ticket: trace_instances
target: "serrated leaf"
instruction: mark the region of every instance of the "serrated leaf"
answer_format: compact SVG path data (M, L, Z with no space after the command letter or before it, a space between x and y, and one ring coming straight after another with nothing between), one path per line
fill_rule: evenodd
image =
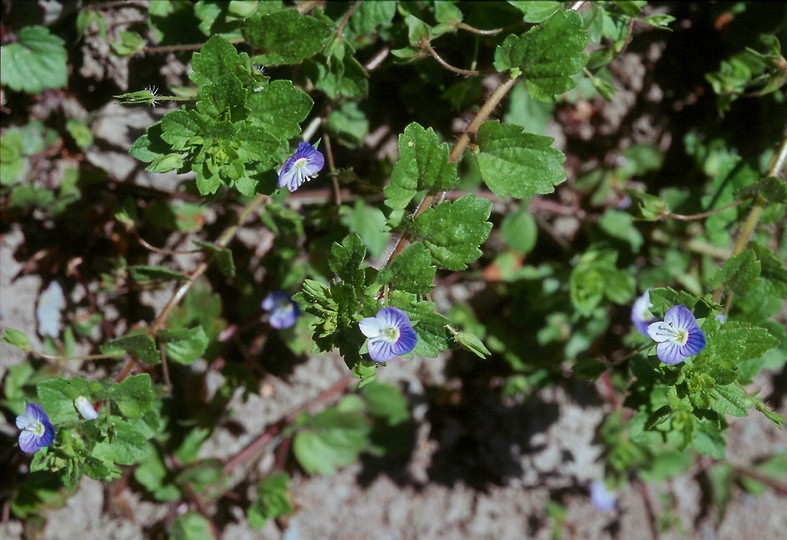
M340 208L341 222L352 232L358 234L369 251L372 258L379 257L384 251L391 236L384 213L377 207L369 205L361 200L357 200L352 208L345 205Z
M98 443L93 447L92 455L100 460L125 465L133 465L143 461L151 455L153 449L144 433L138 430L132 423L124 422L116 422L113 428L113 434L111 438Z
M510 0L507 2L520 10L523 14L523 21L531 23L540 23L546 19L562 7L561 2L550 0L552 1L516 0Z
M195 240L193 242L207 253L213 255L216 259L219 268L223 275L230 277L235 277L235 268L233 256L231 250L225 247L220 247L212 243Z
M189 329L166 330L160 330L157 335L159 339L164 345L165 351L168 357L179 364L189 365L199 358L206 350L209 343L209 338L201 326Z
M41 26L25 26L19 30L16 42L3 45L0 49L0 64L2 64L2 84L9 87L13 90L29 93L36 93L47 89L60 88L66 85L68 72L67 65L67 54L63 40L59 37L51 34L48 28Z
M195 52L192 56L192 71L188 77L198 86L208 85L219 80L223 75L234 74L238 76L249 67L251 61L245 53L239 54L233 45L226 39L219 35L215 35L206 41L199 52Z
M146 334L137 334L133 335L129 335L107 342L100 346L101 353L112 354L124 351L136 359L151 365L156 365L160 363L160 357L154 341L151 337Z
M395 209L404 209L417 191L426 190L435 192L450 190L458 183L456 163L449 163L449 149L446 143L440 143L435 132L431 128L425 129L417 123L411 123L405 129L398 140L399 156L391 174L391 184L385 188L386 205Z
M396 14L396 6L397 2L394 0L379 0L372 2L362 2L359 7L351 16L349 22L349 26L356 35L367 35L372 33L380 26L387 26Z
M542 23L521 36L509 35L496 50L494 64L496 69L501 72L517 68L524 74L529 94L536 99L548 101L553 99L556 94L562 93L574 87L572 76L581 71L589 57L582 52L588 41L588 33L584 30L581 17L575 11L559 11L551 16Z
M27 353L31 351L32 347L27 336L22 332L13 328L7 327L3 329L2 341Z
M245 119L250 112L246 105L247 91L240 79L234 73L227 73L200 88L198 98L197 108L200 113L217 119L225 119L235 122Z
M254 62L264 65L273 66L299 63L303 60L315 55L322 50L324 38L327 36L329 27L326 23L308 15L301 15L296 9L287 9L248 19L242 29L242 34L250 46L263 52L252 57Z
M395 289L415 294L429 294L434 287L434 280L436 273L436 269L432 264L432 258L428 249L420 243L414 243L407 248L390 262L378 275L376 282L382 284L387 284Z
M761 268L760 262L758 261L754 252L750 250L745 250L737 255L730 257L721 269L718 271L714 281L717 285L723 285L730 288L735 294L745 295L755 289L759 284L759 279Z
M563 165L564 157L562 153L551 146L553 139L525 132L522 127L511 124L501 124L495 120L482 124L477 136L478 150L473 154L477 161L480 173L484 181L497 196L504 197L508 195L518 198L528 198L536 194L546 194L554 191L554 186L564 181L567 177Z
M365 279L365 273L362 267L363 261L366 255L366 249L360 237L357 234L353 233L346 236L342 242L342 244L334 243L331 248L331 252L329 258L329 268L343 281L355 287L363 287Z
M451 337L447 327L451 321L436 311L435 303L420 300L414 295L400 291L393 291L390 296L391 305L399 308L407 314L412 322L418 338L413 354L429 358L435 358L442 351L449 349L451 345L450 341Z
M780 260L768 249L756 243L750 243L749 248L753 250L756 254L761 266L761 281L769 292L776 295L780 298L787 298L787 270L784 263Z
M154 394L150 377L148 374L137 374L129 377L111 387L109 396L111 400L115 402L122 414L128 418L137 418L143 416L154 404Z
M652 305L651 312L663 314L670 308L676 305L682 305L686 307L690 310L697 304L698 299L694 296L688 293L681 291L677 291L668 287L651 289L649 293L650 300Z
M748 415L748 410L752 405L752 400L747 395L744 389L739 384L729 384L725 385L718 385L711 389L708 393L711 398L711 408L720 414L727 414L742 417Z
M417 236L423 240L424 245L428 248L437 264L450 270L464 270L468 263L475 261L481 254L479 247L487 238L493 225L487 221L491 212L491 201L469 194L453 202L445 201L433 208L428 209L415 219L414 225Z
M300 124L308 116L313 104L312 99L303 91L294 87L290 81L284 80L274 80L257 92L251 94L248 99L248 105L251 111L248 119L252 124L263 128L276 137L283 140L289 139L299 134L301 130Z
M210 522L204 517L196 512L188 512L178 516L173 522L169 530L169 536L170 540L203 540L216 538L213 534Z
M718 363L730 362L734 365L744 361L758 358L771 349L779 345L779 341L770 334L766 329L737 321L729 321L707 336L706 357Z

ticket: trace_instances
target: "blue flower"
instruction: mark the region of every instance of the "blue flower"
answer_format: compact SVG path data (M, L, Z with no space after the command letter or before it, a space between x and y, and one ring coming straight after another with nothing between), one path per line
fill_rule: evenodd
M42 448L49 446L53 442L55 435L55 431L53 426L50 422L47 414L40 406L35 403L29 403L26 407L24 414L17 416L16 421L16 425L21 431L19 438L19 445L23 452L31 454L36 452Z
M406 314L398 308L392 307L387 307L378 311L376 316L362 319L359 324L361 332L368 338L368 351L371 358L377 362L387 362L398 356L412 351L416 347L417 337Z
M706 343L706 339L704 334L697 324L695 318L689 309L681 305L676 305L665 313L664 321L655 322L648 326L648 335L657 342L657 356L663 362L670 365L682 362L688 357L695 355L704 349Z
M300 142L295 153L291 157L287 159L279 173L278 180L278 185L280 188L286 186L290 192L294 192L298 188L306 181L311 179L323 168L324 162L324 155L310 144L305 142Z
M631 318L632 322L640 333L646 337L649 335L647 330L649 325L655 318L653 314L649 310L652 305L649 296L649 290L646 290L633 304L631 312Z
M598 511L607 512L614 510L616 503L616 496L608 491L604 482L600 481L595 481L591 483L590 491L591 501Z
M269 294L262 302L262 308L270 313L269 321L272 328L283 329L292 327L300 314L300 308L298 304L292 300L290 295L282 291L277 291Z

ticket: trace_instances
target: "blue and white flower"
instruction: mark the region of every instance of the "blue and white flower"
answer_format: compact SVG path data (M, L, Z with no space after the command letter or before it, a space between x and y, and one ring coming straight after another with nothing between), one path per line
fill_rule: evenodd
M615 509L616 503L616 496L608 491L606 484L602 481L593 481L590 487L590 491L591 501L598 511L609 512Z
M376 316L362 319L359 324L361 332L368 338L367 346L370 357L377 362L387 362L398 356L408 353L415 348L417 341L417 336L411 324L409 317L400 309L393 307L387 307L378 311Z
M16 418L16 427L21 430L19 437L19 445L23 452L31 454L36 452L42 448L49 446L53 442L55 435L55 430L46 413L37 403L29 403L26 407L25 412Z
M293 300L290 295L282 291L276 291L269 294L262 302L262 308L269 312L269 322L272 327L278 329L285 329L293 326L300 314L300 306Z
M652 307L649 296L649 290L646 290L633 304L631 312L631 319L637 330L643 335L648 337L648 325L655 320L655 316L650 312L649 308Z
M305 182L315 176L324 167L324 158L323 154L310 144L305 142L300 142L295 153L285 162L282 168L279 172L278 181L279 188L286 186L291 193L297 189Z
M681 305L677 305L666 311L664 320L653 323L648 326L648 335L657 342L657 356L663 362L670 365L682 362L688 357L698 354L704 349L706 342L705 335L699 327L694 316L689 309Z

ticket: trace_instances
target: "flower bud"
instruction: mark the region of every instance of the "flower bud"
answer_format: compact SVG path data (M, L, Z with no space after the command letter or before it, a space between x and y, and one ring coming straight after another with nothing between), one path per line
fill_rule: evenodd
M75 406L81 415L85 420L93 420L97 418L98 414L90 402L83 396L79 396L74 402Z

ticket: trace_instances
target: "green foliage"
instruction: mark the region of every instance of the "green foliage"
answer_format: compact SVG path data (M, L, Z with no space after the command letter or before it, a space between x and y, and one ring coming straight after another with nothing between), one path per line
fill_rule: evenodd
M507 71L524 76L529 94L536 99L551 100L554 96L575 87L572 76L580 71L589 58L583 52L588 42L588 33L583 29L581 18L574 12L558 11L538 25L521 36L509 35L495 52L495 68L501 72Z
M14 90L29 93L37 93L47 89L61 88L66 85L68 73L67 63L67 53L64 46L65 42L59 37L51 34L48 28L40 26L26 26L19 31L16 42L5 44L0 49L0 62L3 66L2 84Z
M536 194L544 194L554 192L554 186L565 180L565 171L562 166L564 157L561 152L551 147L552 138L527 133L519 126L494 122L486 122L479 130L477 137L479 151L474 154L482 177L491 190L500 197L510 195L516 198L528 198Z
M761 475L784 477L784 455L733 468L725 462L729 419L758 411L780 428L779 394L756 395L756 385L787 360L783 299L787 297L784 148L774 144L783 134L785 60L769 25L719 34L721 67L700 59L667 85L677 43L666 28L680 12L680 39L718 22L715 9L691 11L641 2L320 2L163 0L146 5L147 23L104 16L112 7L94 3L51 26L21 26L13 5L2 62L6 118L0 139L0 189L16 280L33 278L63 284L57 333L24 326L13 298L4 311L3 341L19 359L4 375L0 401L13 416L34 401L46 410L57 436L8 477L9 508L33 536L48 509L61 504L84 476L103 481L134 476L127 489L188 512L150 527L178 538L209 538L226 526L225 515L244 515L256 529L298 511L289 480L294 466L310 475L329 474L362 458L410 457L427 409L436 453L451 451L454 415L480 446L487 430L468 430L483 411L505 410L570 374L598 382L612 408L599 427L607 484L619 488L628 481L666 481L695 467L699 454L715 459L704 474L721 517L739 484L754 494L766 489ZM110 168L98 155L117 142L92 129L110 117L83 90L112 82L125 91L115 98L128 105L166 106L128 150L152 175ZM706 339L704 349L673 366L659 361L655 342L630 323L635 292L648 290L653 323L678 304L690 309ZM413 351L386 365L373 362L358 322L391 305L408 314L417 338ZM280 408L300 395L267 400L283 379L323 373L308 352L341 355L358 388L301 396L293 414ZM275 188L277 172L300 140L314 142L325 159L323 171L295 193ZM259 303L275 290L291 294L302 312L289 328L273 328ZM676 113L705 99L683 83L705 75L729 121ZM254 434L236 408L256 393L266 398L264 430ZM169 90L124 88L144 63L162 71ZM573 527L570 508L554 501L544 510L556 537ZM641 115L659 91L668 105L642 129ZM73 56L108 49L104 73L87 76L94 61ZM411 363L406 390L379 381ZM746 141L734 128L745 97ZM99 415L88 421L76 406L85 399ZM754 7L744 2L722 8L736 17ZM484 416L497 431L500 414ZM47 308L40 290L33 309ZM18 94L48 91L34 100ZM145 62L123 60L143 52ZM264 451L263 470L253 462ZM659 89L649 73L659 71Z
M481 256L480 245L486 240L493 226L487 220L491 212L491 204L488 200L472 195L466 195L454 202L446 201L426 211L415 219L414 226L415 232L430 252L435 262L441 266L450 270L461 270Z

